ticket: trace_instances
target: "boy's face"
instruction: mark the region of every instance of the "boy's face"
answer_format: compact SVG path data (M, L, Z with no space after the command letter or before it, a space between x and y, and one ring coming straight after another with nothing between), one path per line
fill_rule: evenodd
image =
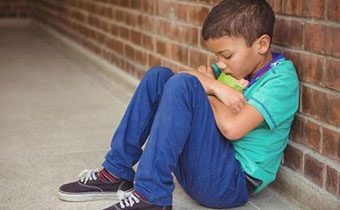
M221 70L225 73L231 74L234 77L238 79L244 78L250 74L256 72L260 63L260 57L254 43L251 47L247 47L245 40L242 38L225 36L217 39L209 39L205 42L209 48L217 57L218 62L226 65L226 68Z

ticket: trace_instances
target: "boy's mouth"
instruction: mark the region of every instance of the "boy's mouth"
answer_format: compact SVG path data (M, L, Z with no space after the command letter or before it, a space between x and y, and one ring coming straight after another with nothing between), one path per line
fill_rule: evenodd
M231 71L229 67L228 67L224 69L223 68L223 73L230 75L235 78L236 78L236 77L232 71Z

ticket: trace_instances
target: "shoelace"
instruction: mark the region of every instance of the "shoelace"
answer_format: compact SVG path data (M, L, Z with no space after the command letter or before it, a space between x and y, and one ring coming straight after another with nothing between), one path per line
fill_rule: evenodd
M88 180L97 180L96 172L97 174L99 170L97 167L97 169L85 170L84 170L77 176L81 179L79 180L84 183L85 184L86 184Z
M117 194L119 198L119 200L121 200L119 204L122 209L126 207L132 206L131 207L136 203L139 203L140 201L133 192L126 192L119 190L118 189Z

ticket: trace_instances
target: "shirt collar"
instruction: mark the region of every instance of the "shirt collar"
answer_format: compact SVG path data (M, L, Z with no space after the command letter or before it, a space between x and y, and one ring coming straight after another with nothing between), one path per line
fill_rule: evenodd
M266 65L256 72L255 76L250 80L249 76L246 77L246 78L249 82L248 86L246 87L248 88L254 84L258 79L273 67L277 65L278 65L279 62L278 61L285 58L284 54L282 53L278 53L272 52L272 58L271 62Z

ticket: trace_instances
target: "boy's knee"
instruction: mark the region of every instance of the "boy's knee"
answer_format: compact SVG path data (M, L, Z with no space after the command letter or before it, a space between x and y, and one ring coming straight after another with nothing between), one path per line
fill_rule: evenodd
M171 89L187 90L192 88L196 88L200 83L198 79L194 76L190 74L186 73L180 73L175 75L168 80L166 84L166 88Z
M169 68L161 66L153 66L147 71L144 77L151 78L152 80L161 77L167 79L171 77L174 73Z

